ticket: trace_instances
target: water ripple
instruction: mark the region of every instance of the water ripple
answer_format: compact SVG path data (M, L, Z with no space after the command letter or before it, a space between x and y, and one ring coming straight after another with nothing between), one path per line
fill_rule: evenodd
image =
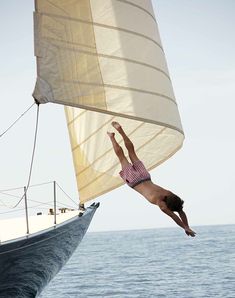
M157 298L235 298L235 225L226 226L197 227L198 236L194 239L187 238L179 229L165 229L96 233L88 233L68 263L64 268L49 285L39 297L44 298L74 298L78 297L87 298L92 297Z

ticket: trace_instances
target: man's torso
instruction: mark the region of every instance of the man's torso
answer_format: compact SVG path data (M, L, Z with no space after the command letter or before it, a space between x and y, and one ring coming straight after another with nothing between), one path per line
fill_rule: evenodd
M134 187L134 189L146 198L150 203L154 204L159 205L159 203L165 196L169 195L169 191L155 184L151 181L145 181L141 183Z

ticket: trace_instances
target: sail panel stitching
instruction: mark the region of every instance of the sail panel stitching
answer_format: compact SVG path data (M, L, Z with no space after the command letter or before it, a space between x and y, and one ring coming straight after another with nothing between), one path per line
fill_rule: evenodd
M130 30L123 28L113 26L99 23L89 21L71 17L62 16L54 14L42 12L38 13L38 14L42 16L46 16L56 18L67 20L77 22L88 24L99 27L110 29L114 30L128 33L134 35L139 36L143 38L151 41L155 44L164 52L162 47L161 44L152 38L141 33L140 33Z
M54 45L59 49L61 49L73 52L76 52L86 54L91 56L95 56L109 59L114 60L116 60L128 62L135 64L144 66L148 68L154 69L157 71L162 73L171 81L169 76L167 72L162 69L150 64L136 60L127 58L121 57L105 54L91 52L79 49L75 49L62 46ZM48 37L47 40L50 40Z
M78 173L76 173L76 176L78 176L82 174L84 172L91 166L95 164L96 162L102 158L107 154L113 150L113 148L111 148L105 152L96 159L87 167ZM129 136L130 136L138 129L145 124L143 123L142 123L136 127L130 134L129 132ZM77 149L80 145L80 144L71 150L73 150L73 151ZM123 143L123 141L122 139L120 143Z
M54 103L61 104L77 108L85 109L89 111L92 111L101 113L105 114L114 115L118 117L126 118L134 120L143 121L144 121L147 123L149 123L167 127L168 128L175 130L179 132L183 135L184 135L184 131L179 128L173 125L168 124L158 121L150 119L147 119L136 116L126 114L122 114L107 110L107 111L99 109L94 107L78 104L69 103L62 100L58 101L53 101Z
M126 87L117 85L107 84L102 84L90 82L84 82L77 80L78 81L72 80L70 81L64 80L59 81L62 83L76 84L80 84L83 85L100 87L103 86L107 88L113 89L117 89L121 90L132 91L147 94L159 96L163 98L167 99L171 101L176 105L177 105L176 101L172 98L166 95L158 93L153 91L149 91L144 89L139 89L130 87Z
M135 4L132 2L125 0L117 0L115 1L122 2L129 5L137 8L144 11L146 13L155 21L156 24L156 20L154 16L155 15L152 15L149 11L142 7L136 4Z

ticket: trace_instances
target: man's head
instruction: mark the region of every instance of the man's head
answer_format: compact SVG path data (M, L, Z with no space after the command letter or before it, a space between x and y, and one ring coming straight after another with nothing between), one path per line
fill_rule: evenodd
M175 211L178 212L182 211L183 207L184 201L176 195L172 193L170 194L166 196L165 196L164 200L167 206L171 211Z

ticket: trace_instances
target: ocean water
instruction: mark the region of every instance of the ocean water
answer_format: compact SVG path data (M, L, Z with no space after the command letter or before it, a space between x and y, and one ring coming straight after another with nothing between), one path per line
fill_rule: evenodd
M212 226L196 227L197 236L193 238L187 237L181 229L175 228L110 232L87 233L79 247L66 265L41 294L39 298L106 297L143 298L147 297L186 298L212 298L216 297L225 298L235 298L235 225L223 225L221 226Z

